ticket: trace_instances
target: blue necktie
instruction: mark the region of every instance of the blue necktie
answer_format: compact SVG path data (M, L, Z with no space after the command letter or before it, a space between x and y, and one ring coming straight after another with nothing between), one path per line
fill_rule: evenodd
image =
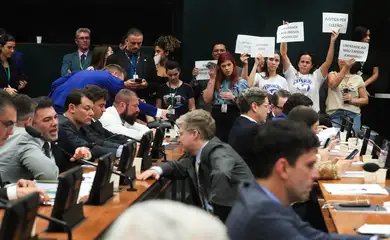
M134 65L136 64L135 61L135 57L133 54L131 57L130 72L130 79L134 79L133 78L135 71L134 71L136 66Z

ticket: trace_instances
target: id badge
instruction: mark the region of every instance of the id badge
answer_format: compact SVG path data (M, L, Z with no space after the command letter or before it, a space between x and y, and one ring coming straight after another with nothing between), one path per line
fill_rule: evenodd
M223 113L227 113L227 104L222 104L221 107L221 112Z
M133 77L134 81L136 79L138 79L138 75L136 74L134 74Z

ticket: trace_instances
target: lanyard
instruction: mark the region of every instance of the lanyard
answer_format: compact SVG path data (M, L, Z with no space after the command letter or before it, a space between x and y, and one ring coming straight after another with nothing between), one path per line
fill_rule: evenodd
M131 59L125 49L124 52L129 61L129 71L131 71L131 67L133 68L134 74L135 76L136 74L136 67L140 58L140 54L138 54L137 58L134 65L133 64Z
M171 86L170 82L168 82L169 86L169 94L172 108L174 105L174 97L175 97L179 87L180 83L180 80L179 83L177 87L176 89L175 87L175 92L173 93L173 91L171 92L172 89ZM174 94L173 97L171 95L172 93Z
M80 62L80 66L79 64L81 70L84 70L86 62L87 55L86 55L83 53L85 57L84 58L84 64L81 63L81 56L79 62Z
M10 76L11 78L10 74L11 76L10 71L11 70L9 65L8 68L5 68L3 64L4 63L1 63L5 72L6 72L8 80L9 83L10 81Z

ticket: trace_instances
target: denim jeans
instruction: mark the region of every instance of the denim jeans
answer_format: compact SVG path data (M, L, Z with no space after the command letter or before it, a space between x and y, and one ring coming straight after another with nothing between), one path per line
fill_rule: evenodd
M355 113L345 110L338 110L335 112L330 116L332 121L333 121L332 125L334 126L332 127L340 128L341 124L341 116L347 116L352 118L353 120L353 128L356 134L359 130L360 132L361 124L361 118L360 114ZM335 122L340 123L338 124L334 123Z

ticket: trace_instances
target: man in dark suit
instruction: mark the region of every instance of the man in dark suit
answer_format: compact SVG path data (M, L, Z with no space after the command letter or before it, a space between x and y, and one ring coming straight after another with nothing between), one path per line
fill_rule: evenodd
M91 96L94 103L93 110L94 114L93 119L91 124L83 127L86 131L90 139L93 139L95 142L100 141L105 141L109 140L110 142L114 142L120 144L124 144L130 139L124 135L119 134L115 134L111 132L104 128L102 124L99 120L103 114L106 110L105 106L107 100L109 96L107 90L99 87L95 85L88 85L83 88L89 92Z
M253 141L257 128L259 124L265 122L269 109L268 94L265 90L255 87L246 90L239 95L238 100L238 104L242 115L237 118L229 134L229 138L228 142L239 155L243 158L245 162L249 165L252 157L250 157L253 145Z
M92 53L89 49L90 45L90 35L91 31L87 28L80 28L76 31L75 42L78 48L77 52L67 54L63 57L63 61L61 69L61 76L67 75L69 73L76 71L83 70L87 69L91 62L92 58Z
M91 139L89 139L87 133L83 127L83 126L91 124L93 117L93 103L92 98L88 92L84 90L74 89L68 96L65 102L65 111L64 115L59 115L59 131L58 142L61 148L62 148L69 153L74 152L77 147L89 147L94 159L111 152L115 157L120 157L122 151L123 145L106 141L101 146L101 142L95 142ZM61 173L72 167L71 161L67 160L60 162L56 161Z
M287 120L269 121L260 127L254 142L254 147L257 158L251 169L257 180L242 188L238 198L226 222L229 235L232 240L243 239L247 240L274 239L282 240L287 239L315 239L319 240L338 239L371 239L367 236L339 235L325 233L313 228L307 223L303 222L290 206L294 202L307 200L315 180L318 178L318 171L314 168L319 141L315 134L308 128L301 124Z
M269 115L267 120L271 120L275 117L279 117L279 116L283 115L283 107L285 103L291 94L290 93L290 92L284 89L281 89L277 91L272 95L271 94L269 98L271 106L271 107Z
M253 176L247 165L239 155L229 145L222 142L215 137L215 121L208 112L201 110L194 110L183 115L176 121L180 128L180 143L187 154L187 156L178 161L170 161L159 166L152 167L136 178L139 180L145 180L151 177L158 179L162 176L177 178L181 178L190 177L193 189L195 189L196 203L206 210L211 211L223 221L225 220L229 213L232 205L237 197L239 188L243 183L253 181Z
M17 114L15 105L11 96L7 93L1 90L0 91L0 148L5 142L9 136L13 134L13 128L16 124L17 118L16 114ZM27 195L33 192L40 192L42 197L42 201L46 201L50 200L47 194L42 190L37 188L34 182L22 179L19 180L15 185L9 186L6 189L1 179L1 174L0 176L0 198L12 201Z
M153 59L148 57L141 52L141 49L143 41L143 35L140 30L135 28L131 28L128 32L126 36L126 47L121 51L116 52L107 59L107 64L117 64L126 70L125 79L130 79L132 85L130 89L136 92L139 98L145 99L147 103L154 105L155 101L155 95L158 88L159 87L156 67ZM142 82L134 81L137 79L142 79Z

